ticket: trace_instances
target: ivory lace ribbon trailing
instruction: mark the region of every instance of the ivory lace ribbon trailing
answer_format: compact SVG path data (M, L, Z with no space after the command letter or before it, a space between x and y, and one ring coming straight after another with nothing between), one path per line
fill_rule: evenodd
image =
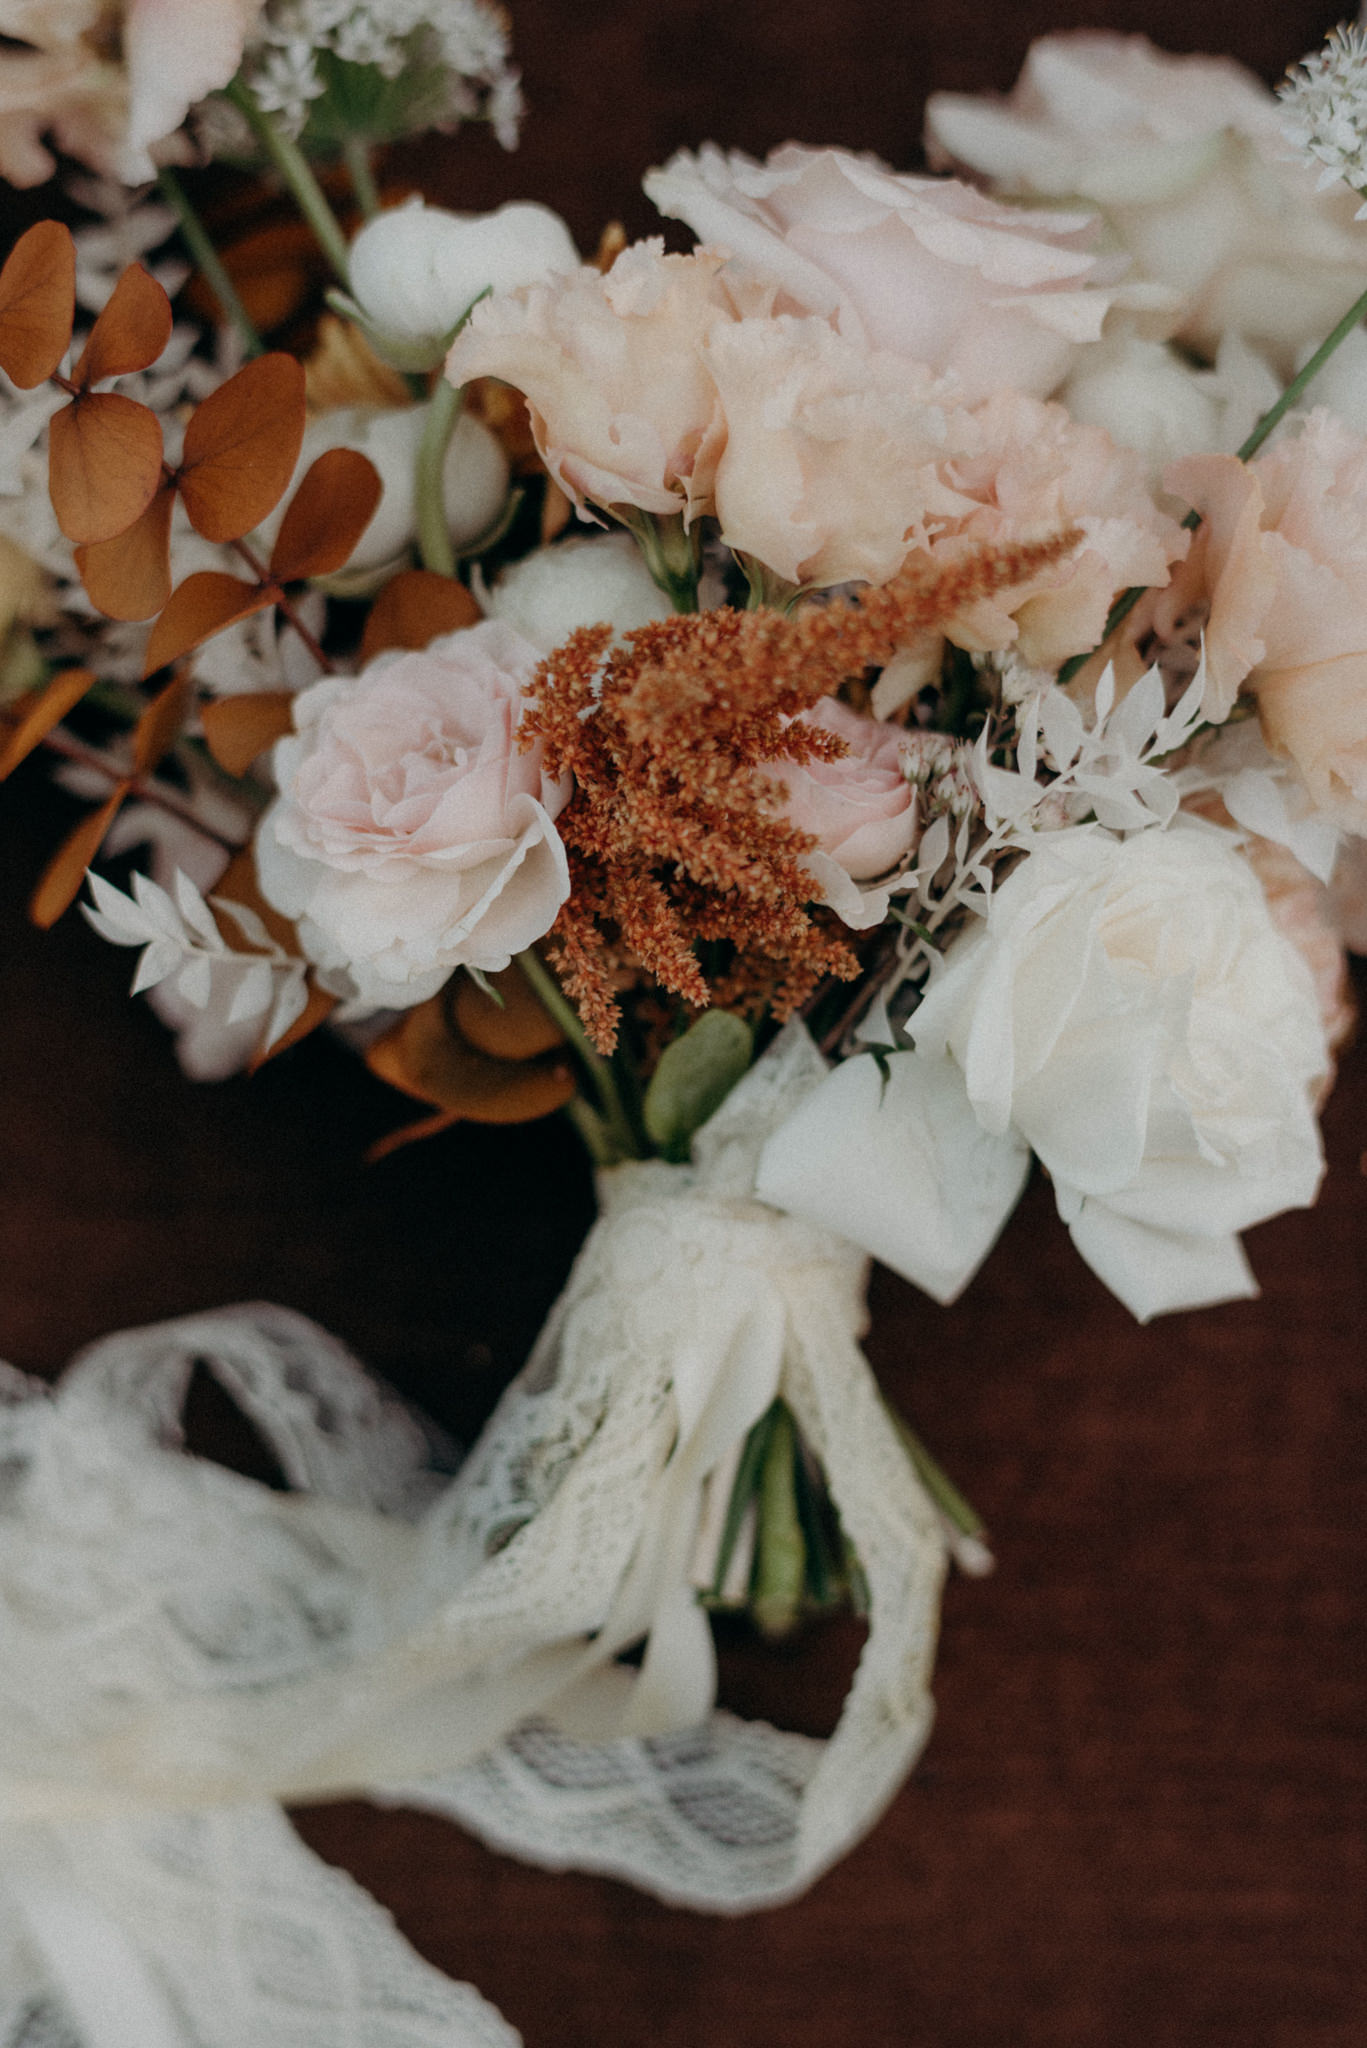
M54 1392L0 1370L0 2048L504 2048L518 2038L485 2000L421 1962L368 1895L305 1849L275 1802L363 1793L448 1814L494 1846L548 1867L608 1872L675 1904L732 1913L793 1898L873 1824L924 1744L944 1542L861 1356L864 1262L856 1249L752 1199L762 1142L822 1074L804 1034L791 1027L698 1137L693 1166L627 1165L603 1176L602 1210L534 1354L454 1480L440 1474L417 1419L306 1318L269 1305L224 1310L106 1339L77 1357ZM712 1641L689 1578L709 1483L779 1392L819 1460L870 1589L870 1633L835 1734L823 1743L715 1712ZM272 1446L292 1490L279 1492L182 1452L180 1409L196 1363L209 1369ZM614 1659L645 1634L638 1672Z

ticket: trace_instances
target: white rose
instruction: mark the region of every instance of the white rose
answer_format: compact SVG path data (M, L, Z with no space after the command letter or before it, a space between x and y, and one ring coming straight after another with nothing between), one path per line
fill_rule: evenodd
M985 927L957 945L910 1024L919 1055L953 1055L983 1130L1027 1142L1051 1174L1058 1206L1084 1259L1139 1318L1256 1292L1237 1232L1274 1214L1313 1202L1323 1167L1314 1103L1328 1064L1317 998L1305 961L1276 928L1254 872L1227 838L1195 820L1181 819L1120 842L1101 831L1064 834L1030 854L994 895Z
M850 1240L946 1306L956 1300L986 1257L1029 1177L1030 1153L1016 1137L994 1138L980 1127L953 1061L903 1051L878 1062L870 1055L857 1055L838 1064L771 1136L761 1154L755 1189L760 1199Z
M672 617L672 604L654 581L634 540L626 533L614 532L592 536L573 536L537 550L506 569L483 599L486 614L505 621L545 654L562 645L576 628L597 623L609 623L619 636L652 621Z
M418 526L415 496L418 453L428 415L425 406L394 407L351 406L334 409L309 418L292 484L259 532L267 548L273 543L293 491L316 458L337 446L358 450L369 458L379 474L384 495L345 568L349 576L393 564L413 540ZM462 413L448 445L443 472L444 498L452 543L459 549L492 526L506 500L509 476L507 459L496 436L480 421Z
M566 855L553 823L571 793L569 777L553 783L542 771L540 744L521 751L516 731L540 654L502 622L490 621L437 639L423 652L382 655L357 677L320 682L294 700L295 733L276 744L273 767L281 793L257 830L256 855L261 889L272 906L297 921L300 945L346 994L368 1005L406 1008L434 994L459 965L494 972L548 931L570 890Z
M363 227L351 246L349 265L351 290L370 336L386 359L405 370L429 370L443 357L453 330L477 298L487 290L509 291L578 269L579 257L564 222L547 207L516 201L484 215L457 214L415 199L378 215Z
M727 250L747 275L773 280L781 289L780 309L833 317L842 334L865 347L884 350L955 374L969 403L1005 383L1046 398L1065 374L1080 345L1097 339L1122 262L1094 254L1096 215L1034 212L1002 205L959 181L896 173L872 157L788 143L762 163L708 144L695 155L683 150L644 179L646 192L663 213L685 220L703 242Z
M1171 288L1184 299L1178 334L1212 357L1223 334L1235 332L1275 353L1279 372L1289 375L1295 350L1306 341L1319 341L1367 282L1367 246L1353 224L1355 201L1345 190L1317 193L1314 173L1289 159L1276 101L1259 79L1229 58L1163 54L1141 37L1085 30L1042 38L1031 46L1020 79L1008 99L944 92L931 95L926 112L927 146L933 162L967 168L1006 195L1095 203L1142 277Z
M1067 831L1029 855L994 895L986 924L956 944L909 1025L917 1051L887 1058L887 1085L870 1055L838 1066L765 1148L758 1185L766 1200L846 1234L942 1301L953 1299L986 1254L1022 1187L1027 1145L1050 1171L1060 1212L1086 1262L1139 1319L1256 1293L1237 1232L1284 1209L1313 1202L1323 1167L1314 1105L1328 1062L1312 975L1294 945L1277 930L1254 872L1224 833L1182 816L1170 827L1120 841L1101 831Z

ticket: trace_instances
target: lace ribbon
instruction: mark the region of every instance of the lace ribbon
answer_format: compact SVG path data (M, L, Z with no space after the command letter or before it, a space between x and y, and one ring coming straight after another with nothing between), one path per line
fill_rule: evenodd
M272 1801L359 1793L447 1812L493 1845L545 1865L611 1872L677 1904L733 1912L792 1898L872 1824L923 1745L944 1543L861 1357L863 1261L853 1248L754 1201L758 1149L823 1072L811 1042L790 1028L698 1138L693 1166L631 1165L604 1177L602 1211L533 1356L454 1481L440 1475L421 1426L316 1325L277 1307L225 1310L107 1339L76 1360L52 1396L12 1374L0 1389L0 1900L0 2048L326 2048L347 2039L393 2048L491 2048L517 2038L482 1999L419 1962L365 1893L309 1855ZM711 1638L688 1578L700 1520L749 1426L781 1391L821 1464L870 1590L870 1633L835 1735L824 1744L715 1712ZM279 1492L182 1453L179 1412L196 1363L211 1371L269 1441L294 1491ZM616 1664L617 1651L646 1635L639 1672Z

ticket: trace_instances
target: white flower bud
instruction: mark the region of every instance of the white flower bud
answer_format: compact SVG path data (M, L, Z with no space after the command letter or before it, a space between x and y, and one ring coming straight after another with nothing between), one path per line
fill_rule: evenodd
M634 541L627 534L614 532L593 536L575 536L540 549L508 568L484 598L485 612L508 623L545 654L563 643L577 627L602 622L612 625L617 635L673 614L670 602L653 580Z
M458 214L414 200L380 214L363 227L350 248L350 279L353 298L370 339L389 362L404 370L428 370L443 358L454 330L473 302L488 290L505 291L548 281L553 275L578 269L579 257L563 220L548 208L534 203L511 203L483 216Z
M259 531L266 545L272 544L292 492L312 463L325 451L338 447L354 448L368 457L379 473L384 495L347 565L348 576L391 565L411 543L416 533L415 481L418 454L428 409L416 406L395 408L343 407L314 416L308 423L292 487ZM500 443L489 429L469 415L460 416L444 459L444 492L448 524L453 543L459 549L493 525L506 499L509 469Z

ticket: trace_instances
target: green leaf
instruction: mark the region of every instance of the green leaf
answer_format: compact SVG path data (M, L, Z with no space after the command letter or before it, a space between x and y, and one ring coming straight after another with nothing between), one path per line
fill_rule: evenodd
M692 1135L711 1117L751 1064L752 1030L743 1020L724 1010L708 1010L679 1038L667 1047L645 1092L643 1111L646 1132L666 1160L677 1164L687 1160Z

